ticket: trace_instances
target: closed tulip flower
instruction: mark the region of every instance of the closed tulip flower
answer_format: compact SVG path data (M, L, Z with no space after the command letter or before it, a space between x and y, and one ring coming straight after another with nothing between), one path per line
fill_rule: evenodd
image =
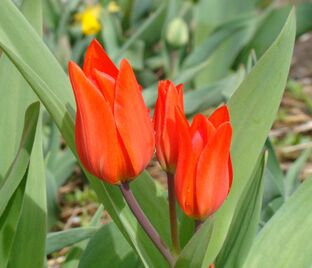
M176 128L176 118L175 110L177 107L182 111L184 111L183 100L183 86L181 85L175 86L169 79L164 81L160 81L158 87L158 97L155 108L154 115L154 126L156 134L156 154L159 161L163 169L171 173L175 171L178 153L178 142Z
M232 181L232 166L230 156L230 150L232 131L227 106L223 106L218 109L208 118L200 114L195 117L190 127L182 112L177 109L177 130L180 134L179 151L175 180L175 190L178 202L186 215L198 220L202 220L214 213L222 204L226 198L230 189Z
M82 163L87 170L102 180L112 184L116 184L128 181L137 176L146 166L152 157L154 150L154 132L149 112L143 100L141 89L129 64L124 58L121 62L119 71L107 55L104 50L98 42L94 39L88 48L84 63L83 70L73 62L69 62L69 73L70 79L74 92L77 107L75 133L75 139L78 155Z

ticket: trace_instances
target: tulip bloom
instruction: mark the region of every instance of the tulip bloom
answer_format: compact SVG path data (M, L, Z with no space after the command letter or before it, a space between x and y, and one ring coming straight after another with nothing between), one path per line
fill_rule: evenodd
M146 166L152 157L155 145L154 138L154 132L149 112L143 100L141 89L129 64L124 58L121 62L119 71L107 55L104 50L98 42L94 39L88 48L82 70L73 62L69 62L69 75L74 92L77 106L75 133L75 139L78 155L82 163L88 171L108 183L115 184L127 181L137 176Z
M232 130L229 118L229 114L226 106L223 106L218 109L208 118L200 114L195 117L190 127L181 111L177 110L177 130L180 134L179 151L175 180L175 190L178 202L181 207L186 214L194 219L201 220L214 213L222 204L226 198L230 189L232 181L232 166L230 156L230 149Z
M176 118L175 109L178 108L183 112L184 111L183 98L183 85L175 86L169 79L164 81L160 81L158 87L158 97L155 108L154 115L154 126L156 134L156 154L159 161L163 169L170 173L174 173L176 166L177 159L178 155L178 142L176 128Z

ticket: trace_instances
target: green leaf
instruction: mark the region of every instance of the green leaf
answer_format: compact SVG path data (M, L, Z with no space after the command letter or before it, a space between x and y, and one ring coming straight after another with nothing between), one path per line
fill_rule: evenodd
M238 72L231 75L223 79L213 83L205 87L186 92L184 96L185 110L185 115L191 115L204 110L208 108L213 106L217 106L221 103L227 101L228 99L235 91L239 86L244 78L245 72L242 68Z
M299 36L307 32L311 31L312 27L312 22L311 18L312 10L312 3L307 2L305 3L301 3L296 6L297 27L297 33L296 31L297 36Z
M183 248L192 237L194 233L195 227L195 225L194 220L185 215L182 211L181 213L183 213L180 220L179 237L180 247Z
M241 197L236 208L235 214L232 221L227 238L217 260L216 265L218 267L230 268L237 267L241 267L247 255L256 235L258 228L260 218L263 192L263 175L265 164L265 155L263 154L260 158L255 168L250 180Z
M78 268L100 268L104 267L119 268L138 268L144 267L127 242L112 222L101 227L94 235L89 242L87 247L84 253L81 258Z
M41 130L42 132L41 117L39 117L34 144L32 149L28 172L26 185L23 202L22 210L16 233L8 267L28 267L39 268L43 267L45 258L46 222L47 213L46 202L46 185L42 145L42 137Z
M284 197L285 199L289 198L291 194L295 191L296 187L299 183L299 176L301 171L308 159L311 154L311 149L306 149L290 167L287 172L284 182Z
M183 69L190 66L199 64L207 59L227 38L233 35L239 31L245 28L250 23L250 19L248 16L248 20L245 16L243 16L230 23L225 24L220 26L216 31L206 37L200 44L195 47L185 59L183 63Z
M267 164L264 175L264 194L263 205L266 206L270 201L279 196L283 195L284 189L283 182L284 184L284 177L283 172L280 167L277 157L274 150L273 144L271 143L270 139L267 139L266 143L266 147L268 151L268 159Z
M116 23L120 23L113 14L111 14L106 10L105 10L101 13L100 20L102 26L101 31L101 35L106 52L110 55L114 55L114 54L118 53L119 47L118 40L120 34L121 36L120 30L120 25L118 25L119 27L117 27Z
M75 244L75 246L71 248L70 252L67 254L66 259L62 266L62 268L77 268L81 257L88 243L88 240L85 240ZM101 205L100 205L97 210L95 214L93 216L89 224L88 223L88 227L96 227L101 226L101 217L105 208Z
M189 258L184 254L181 254L177 261L176 267L206 267L213 262L220 250L224 242L232 220L239 199L245 188L262 149L278 108L286 82L290 64L294 44L295 34L295 20L294 11L292 11L289 16L279 36L251 71L231 98L229 102L231 121L233 128L233 137L231 150L234 172L233 184L228 198L215 216L215 224L212 233L211 240L207 248L203 248L197 247L206 236L199 230L200 235L193 237L186 246L184 252L192 251L196 248L195 254Z
M196 78L195 82L197 87L202 86L222 78L228 74L232 65L238 54L241 50L250 40L253 36L259 23L263 18L264 15L256 16L254 14L249 16L241 18L236 23L235 21L232 23L242 24L242 27L235 31L224 40L218 47L209 57L208 63L204 70L201 71ZM230 24L229 28L234 27Z
M137 41L139 40L144 33L151 30L150 26L160 17L162 16L164 11L165 11L166 4L161 4L158 8L155 13L154 13L142 23L126 42L123 45L113 57L114 61L119 61L124 52L129 48Z
M5 0L0 2L0 46L14 63L19 70L23 69L22 75L31 86L37 83L36 91L37 95L39 88L51 94L47 97L40 100L49 108L48 110L54 109L54 112L58 114L58 118L54 118L57 122L58 126L65 129L63 135L67 136L72 135L73 127L65 124L69 120L64 118L65 116L71 118L71 113L75 108L73 95L67 78L63 70L49 50L45 45L38 34L34 30L28 22L11 1ZM70 112L63 114L60 110L62 106L56 96L64 101L63 107L66 107ZM70 141L68 140L69 145Z
M21 119L26 110L25 121L25 125L20 148L18 154L9 171L9 175L4 181L9 188L5 187L1 188L1 192L6 191L1 196L9 195L15 186L13 184L9 185L8 182L19 183L22 177L24 178L19 187L23 189L23 196L17 195L24 198L13 199L16 213L10 213L5 220L5 223L8 227L7 222L11 222L11 231L6 235L6 239L11 238L5 245L7 252L3 261L7 263L4 267L42 267L44 263L44 249L46 230L46 213L45 182L43 166L43 159L41 133L41 124L37 125L39 111L39 103L32 104L26 111L28 104L36 99L33 93L29 90L29 86L18 72L13 64L9 62L6 56L3 56L1 63L3 70L0 83L8 88L2 87L4 90L0 93L6 95L4 99L5 101L1 107L7 114L4 134L11 133L5 137L0 138L1 142L7 143L2 148L6 149L6 159L9 159L15 150L17 140L20 139L22 123ZM35 0L24 0L21 6L21 10L37 32L41 33L42 22L41 5L41 1ZM25 173L27 166L29 170ZM8 229L4 230L8 233Z
M257 236L257 238L251 249L243 268L260 268L264 267L287 268L299 267L302 268L310 268L312 261L312 245L310 241L312 236L312 216L311 212L312 196L312 179L309 179L304 182L271 219L265 226Z
M208 35L216 28L224 23L235 19L239 16L251 13L255 8L255 4L256 0L247 1L245 0L227 1L229 0L212 0L208 1L200 0L195 7L195 19L196 27L194 33L195 42L196 46L200 44L205 38Z
M49 233L47 237L46 246L46 254L50 254L54 252L64 248L70 246L83 240L88 239L96 233L98 229L97 227L83 227L79 228L76 228L58 232Z
M254 49L258 58L262 56L262 55L275 39L281 30L286 19L293 5L287 5L279 8L273 9L257 30L252 41L245 47L242 53L241 61L245 61L250 50ZM299 36L304 33L312 29L311 15L312 9L312 3L301 3L296 8L296 14L297 22L296 35Z
M9 202L6 207L4 213L0 217L0 267L6 267L9 259L12 246L17 227L18 221L21 213L21 209L23 201L24 192L25 188L26 174L25 174L22 181L12 196Z
M166 262L141 228L137 221L123 199L118 188L112 185L105 184L88 174L89 178L93 178L90 181L93 188L97 193L99 200L104 204L105 208L109 211L110 215L114 220L114 222L123 234L130 244L136 250L142 261L147 267L168 267L168 263ZM169 224L165 224L168 222L168 213L165 215L168 206L165 201L159 185L146 174L148 173L142 173L131 185L131 186L144 212L150 220L164 241L169 241L169 235L164 237L165 233L169 234ZM147 198L142 199L143 194Z
M199 260L196 258L197 252L207 248L211 240L211 239L215 225L215 219L213 214L211 217L206 220L205 220L204 224L202 224L199 230L194 234L192 238L188 243L182 250L179 256L178 257L175 267L187 268L188 267L200 267L202 260ZM197 242L196 246L192 246L193 241L197 241Z
M0 124L1 128L0 137L1 158L0 165L0 180L4 176L17 153L23 129L23 123L25 111L30 104L36 100L35 94L29 90L29 86L27 83L19 73L15 66L11 63L6 55L2 55L0 59L0 86L1 84L0 93L0 113L7 115L0 118ZM38 0L25 0L21 6L21 10L27 18L28 20L38 32L41 32L41 5L36 3Z
M0 263L0 267L6 267L9 260L13 243L17 228L18 223L21 213L21 209L23 204L26 179L28 175L27 169L29 164L30 157L35 135L39 110L39 103L34 103L26 110L23 134L20 144L20 148L16 157L0 186Z
M17 188L26 172L30 160L30 156L33 145L38 117L39 109L39 103L34 103L27 109L25 117L24 124L23 132L18 152L15 159L1 183L0 186L0 217L5 209L11 197Z

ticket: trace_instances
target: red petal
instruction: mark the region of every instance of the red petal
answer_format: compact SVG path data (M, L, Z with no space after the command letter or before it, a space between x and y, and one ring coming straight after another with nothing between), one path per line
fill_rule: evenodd
M161 133L161 141L163 144L163 149L167 164L169 169L173 169L174 171L176 165L178 153L178 141L176 137L176 120L175 109L178 107L183 113L183 104L181 100L179 92L175 86L171 81L167 80L162 91L166 91L166 95L164 100L163 113L163 127Z
M231 156L229 156L228 164L228 168L229 182L229 191L231 187L232 186L233 176L233 169L232 165Z
M108 103L100 93L96 87L90 82L78 66L74 62L69 62L69 75L74 90L77 107L75 138L77 147L77 151L81 161L88 171L100 178L110 183L118 183L120 179L127 175L127 170L126 163L122 154L118 140L117 133L111 108Z
M208 216L215 212L221 205L225 199L229 191L228 163L231 140L232 131L230 123L228 122L221 125L216 131L216 133L209 143L204 149L199 159L196 178L196 201L198 209L198 216L203 218Z
M94 72L94 76L97 82L97 84L101 92L105 98L110 104L112 110L113 110L115 95L115 82L114 78L105 73L100 72L96 70Z
M197 156L198 157L207 143L210 138L211 138L215 131L214 127L211 123L204 115L200 114L199 114L194 117L191 127L191 131L192 139L193 150Z
M93 39L93 40L90 44L87 50L84 62L83 71L88 78L92 78L93 74L93 70L96 69L99 71L107 74L115 79L117 78L118 73L118 69L108 56L103 48L99 42L95 39Z
M154 136L154 132L151 119L146 106L144 102L142 94L131 67L126 60L121 60L120 69L116 82L114 110L114 115L117 128L133 167L136 176L146 167L146 166L152 157L155 145Z
M178 203L183 210L187 215L191 216L193 215L195 192L195 174L196 160L192 151L192 144L189 125L184 115L181 110L177 108L176 110L176 114L177 132L179 140L179 152L176 170L175 181L175 191Z
M165 101L164 103L165 98L165 94L164 92L165 88L163 88L163 81L159 81L158 92L158 97L155 106L153 122L154 122L155 135L155 139L156 151L157 158L163 168L165 168L166 162L165 158L163 145L162 140L162 131L164 127L164 113Z
M226 105L223 105L214 111L208 119L215 127L216 128L221 125L221 124L225 122L230 121L230 118L228 109Z
M180 85L176 85L178 86L176 87L179 94L179 99L180 99L179 101L182 105L182 110L184 113L184 100L183 91L184 85L182 84L178 84Z

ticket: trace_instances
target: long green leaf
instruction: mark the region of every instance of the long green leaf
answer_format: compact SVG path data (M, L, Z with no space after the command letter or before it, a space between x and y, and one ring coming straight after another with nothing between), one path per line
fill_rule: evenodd
M27 170L33 145L36 129L39 111L39 103L33 103L27 110L25 117L24 128L19 150L14 162L12 164L0 187L0 255L0 267L6 267L10 257L12 245L14 241L24 199L24 195L26 180L28 174Z
M245 79L229 101L230 112L233 129L233 138L231 152L234 170L234 175L233 184L228 198L220 210L216 213L215 218L216 218L211 240L207 248L198 248L192 258L188 258L185 254L201 243L201 239L205 239L205 234L200 235L190 240L177 261L176 267L207 267L215 258L219 252L224 242L232 220L237 203L248 182L250 176L262 149L278 108L286 82L294 44L295 32L295 16L293 10L289 16L279 36L263 56Z
M114 61L118 61L125 51L139 39L145 32L149 30L149 26L156 20L160 17L165 10L166 4L163 4L159 6L155 13L152 14L149 18L144 21L136 31L120 49L113 58L116 60Z
M6 267L9 260L11 250L18 223L20 217L24 194L26 178L27 175L25 174L22 181L11 198L5 209L4 213L0 217L0 267Z
M291 195L295 190L299 183L299 178L298 178L303 167L307 161L311 154L311 149L306 149L291 166L287 172L284 182L284 198L286 199L290 197Z
M257 57L261 57L262 55L275 39L281 30L283 26L284 22L288 15L293 5L288 5L284 6L271 10L267 18L263 22L258 29L250 43L245 47L240 58L240 62L246 60L251 49L255 50ZM312 10L312 3L303 3L296 6L296 14L297 22L296 35L299 36L304 33L312 29L312 22L311 18Z
M29 86L15 67L10 61L6 55L2 55L0 62L0 114L6 114L6 116L0 116L0 124L1 128L0 137L1 159L0 164L0 178L4 176L13 160L16 155L22 134L24 115L27 108L30 104L36 100L35 94L29 90ZM41 30L42 26L41 19L41 14L40 12L41 6L37 0L25 0L21 6L21 10L27 19L39 33Z
M46 244L46 254L50 254L54 252L64 248L70 246L83 240L88 239L97 232L98 228L96 227L83 227L79 228L76 228L58 232L56 232L48 234Z
M67 254L66 259L62 266L62 268L77 268L81 257L89 241L85 240L75 244L75 246L71 248L70 252ZM86 227L97 227L101 226L101 217L103 213L104 209L103 205L100 205L96 212L93 216L89 223Z
M223 248L218 257L216 264L217 267L232 268L240 268L242 265L247 255L256 235L258 229L261 211L263 191L263 178L262 180L265 164L265 155L263 154L260 158L251 177L248 187L246 187L242 196L237 206L229 231L228 235Z
M25 116L24 127L22 137L17 155L8 172L4 178L0 185L0 217L4 211L7 204L20 183L28 167L31 152L33 145L38 117L39 107L39 103L34 103L36 104L31 105L27 111Z
M12 248L8 267L26 267L30 266L34 268L39 268L43 267L45 258L44 252L46 232L46 218L47 214L46 203L46 190L44 166L42 146L42 119L39 117L33 146L31 154L27 177L26 185L21 214L18 224ZM24 0L22 5L21 10L38 33L41 34L42 28L42 9L41 0ZM25 91L29 87L23 78L24 87L19 88L20 92L21 92L20 97L26 95L26 96L30 94L29 89ZM31 247L27 246L31 243Z
M121 268L138 268L144 267L140 261L124 238L113 223L109 223L109 224L102 226L95 235L91 238L85 251L81 258L78 268L100 268L104 267Z
M295 267L306 268L310 268L312 263L312 245L311 241L312 233L312 215L311 211L312 207L312 179L307 179L287 201L282 207L271 219L265 226L258 235L256 240L251 249L247 259L242 268L248 268L252 267L255 268L272 267L279 268L291 268Z
M10 256L9 268L20 267L26 267L39 268L43 267L45 258L45 246L47 218L46 197L46 184L42 146L42 126L41 121L38 121L37 129L34 143L31 154L23 203L22 210L15 237L14 242Z

